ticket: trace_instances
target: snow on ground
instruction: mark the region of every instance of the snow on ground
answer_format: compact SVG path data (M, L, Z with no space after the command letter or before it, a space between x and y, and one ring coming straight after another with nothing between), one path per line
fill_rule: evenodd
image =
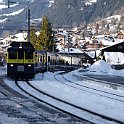
M6 5L3 3L1 4L0 2L0 10L6 8L8 8L8 5ZM14 7L18 5L19 4L12 4L14 5L10 5L10 7Z
M104 60L102 60L95 62L90 68L90 72L95 72L98 71L96 72L106 73L111 69L111 65L107 64ZM101 68L101 66L102 66L102 67ZM104 68L103 69L103 67L104 67Z
M120 102L120 101L107 98L103 97L98 95L99 92L92 91L92 92L86 90L86 88L84 91L77 89L73 89L75 88L66 85L59 82L54 79L54 75L59 72L52 73L50 72L45 72L47 73L41 74L42 73L36 74L35 79L32 80L31 83L40 90L41 90L48 93L61 99L63 99L69 102L79 106L82 107L84 107L93 111L115 118L119 120L124 121L123 114L124 116L124 106L123 102ZM111 69L111 66L102 60L96 62L86 70L89 70L85 72L81 72L82 69L77 70L64 75L66 78L79 84L87 86L91 88L95 88L99 90L106 91L124 96L124 91L120 90L117 90L100 85L87 81L82 80L82 81L75 77L74 75L82 76L83 78L83 74L99 74L103 75L105 74L114 75L118 74L119 76L123 76L124 74L124 70L122 70L120 71ZM5 81L9 86L13 87L17 90L18 90L17 87L14 87L13 82L8 80L9 79L5 79ZM1 74L4 73L2 74L6 73L5 69L0 69L2 70ZM107 96L113 97L112 96L107 94ZM103 92L101 95L105 95ZM38 94L35 94L39 97L41 97L37 95ZM29 90L31 89L26 88Z
M62 53L69 53L67 52L72 53L84 53L82 51L76 48L68 48L70 49L66 48L64 48L60 50L59 48L61 54Z
M92 5L92 4L97 2L97 0L89 0L85 1L85 4L88 5Z
M0 20L0 23L4 23L7 19L7 18Z
M29 124L27 122L23 121L23 120L18 118L8 117L8 115L1 113L0 114L0 118L1 118L0 122L3 124L19 124L17 123L24 124Z
M17 37L16 41L26 41L27 33L23 32L25 33L19 33L15 35Z
M19 10L8 14L4 14L0 15L0 17L3 16L13 16L17 15L23 11L25 9L21 9Z
M35 80L33 81L32 82L33 85L39 89L49 93L50 94L59 98L64 99L72 103L85 108L92 110L92 111L107 115L108 116L124 121L123 115L124 113L124 105L123 103L116 100L109 99L109 98L102 97L96 94L91 94L93 93L78 90L66 85L56 82L54 78L53 80L53 73L46 72L43 76L41 76L37 75ZM90 67L88 72L89 74L92 69L94 71L91 73L95 73L97 72L100 74L104 74L106 73L113 74L112 71L109 73L111 69L109 65L103 61L99 61L94 64L94 65ZM75 81L80 84L84 84L90 87L91 87L91 84L86 83L86 81L79 81L76 79L74 77L71 73L79 75L79 71L76 71L69 73L66 75L67 79L70 78L71 81ZM124 96L124 92L122 91L111 89L104 87L101 86L102 90L106 91L107 90L114 93L121 94ZM98 89L100 88L92 84L92 87L98 88ZM42 79L37 82L36 80L40 77ZM102 69L100 70L99 71L99 66ZM84 75L80 73L81 77L82 76ZM124 73L124 70L123 71Z
M5 67L0 67L0 75L4 75L7 74L6 67L7 69L6 65Z
M7 110L5 109L7 108L1 108L1 110L4 110L3 114L0 110L0 123L3 124L19 124L17 123L24 124L29 124L27 122L20 118L9 116L6 114L5 114ZM2 107L2 105L5 106L9 106L11 109L11 107L16 108L17 106L18 105L14 103L8 98L2 94L0 92L0 107ZM0 67L0 75L2 75L6 74L6 67ZM9 113L8 111L7 113Z
M97 74L101 74L101 75L105 74L106 75L111 75L114 76L112 75L117 76L122 76L123 78L124 74L124 69L120 70L115 70L111 68L111 65L102 60L98 60L100 61L96 61L93 65L88 68L89 69L88 73Z
M7 6L5 5L1 5L0 3L0 9L7 8Z

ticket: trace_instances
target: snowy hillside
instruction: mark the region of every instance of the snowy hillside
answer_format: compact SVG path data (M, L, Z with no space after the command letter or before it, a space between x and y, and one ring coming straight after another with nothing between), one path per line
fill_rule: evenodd
M85 4L88 5L92 5L92 4L97 2L97 0L85 0Z
M14 0L14 3L10 3L9 8L8 7L8 1L4 0L3 1L1 0L0 3L0 11L1 9L0 14L0 34L1 36L4 31L12 30L9 32L14 32L16 30L26 30L27 26L27 8L29 4L27 2L28 0L21 0L23 1L18 0ZM42 1L36 0L30 0L31 1L30 4L30 9L31 17L29 17L33 20L34 19L39 19L39 17L41 22L41 17L45 14L52 5L54 2L54 0L46 0ZM37 23L36 21L35 23ZM38 22L39 24L39 21Z

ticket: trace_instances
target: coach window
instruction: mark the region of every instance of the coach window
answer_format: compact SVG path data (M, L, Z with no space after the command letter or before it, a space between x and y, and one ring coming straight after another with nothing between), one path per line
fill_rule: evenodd
M18 52L18 59L24 59L24 52L20 52L22 51Z
M17 52L9 52L8 57L10 59L17 59Z
M33 52L29 51L25 54L25 59L33 59Z

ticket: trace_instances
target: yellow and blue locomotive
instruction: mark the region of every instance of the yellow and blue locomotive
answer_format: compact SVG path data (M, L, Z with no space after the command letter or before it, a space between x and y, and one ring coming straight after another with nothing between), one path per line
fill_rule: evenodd
M47 60L47 52L45 51L36 51L32 44L29 42L12 42L7 50L7 77L15 79L18 78L32 78L34 77L36 72L40 72L46 70L46 68L47 68L45 63Z

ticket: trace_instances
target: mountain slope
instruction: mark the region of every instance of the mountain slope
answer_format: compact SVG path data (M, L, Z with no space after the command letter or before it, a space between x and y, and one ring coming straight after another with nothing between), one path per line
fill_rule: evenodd
M30 10L31 15L30 18L33 19L41 18L47 11L49 7L50 4L48 0L44 0L40 1L39 0L35 0L29 4L25 2L21 1L21 2L18 0L15 0L20 2L18 4L10 5L10 8L6 8L8 7L6 3L4 4L6 5L2 10L1 8L0 15L0 33L1 35L4 29L4 31L10 29L12 30L10 31L27 29L27 25L28 11L28 5L29 5L31 12ZM18 11L19 11L21 12L17 14Z
M53 5L48 13L48 15L53 24L56 26L71 25L71 26L76 25L78 26L87 23L92 22L97 19L100 18L102 18L113 15L117 10L121 10L121 9L124 5L124 0L55 0L54 4Z
M123 14L123 9L122 9L124 5L124 0L29 0L31 1L30 5L31 15L31 20L34 19L40 19L40 22L43 15L47 15L49 17L50 21L54 27L69 26L78 26L83 25L87 23L92 22L101 18L104 18L112 15L115 13L120 13L121 10ZM18 4L13 5L15 6L10 6L10 8L7 8L7 6L0 11L0 29L1 34L0 32L1 35L4 29L5 32L5 29L11 29L12 31L17 30L27 29L27 9L28 5L27 2L23 2L27 0L25 0L19 1L21 0L12 0L14 1L18 1ZM18 14L14 15L13 12L15 12L18 11ZM7 0L3 0L4 2L6 1L7 3ZM19 12L20 10L20 14Z

